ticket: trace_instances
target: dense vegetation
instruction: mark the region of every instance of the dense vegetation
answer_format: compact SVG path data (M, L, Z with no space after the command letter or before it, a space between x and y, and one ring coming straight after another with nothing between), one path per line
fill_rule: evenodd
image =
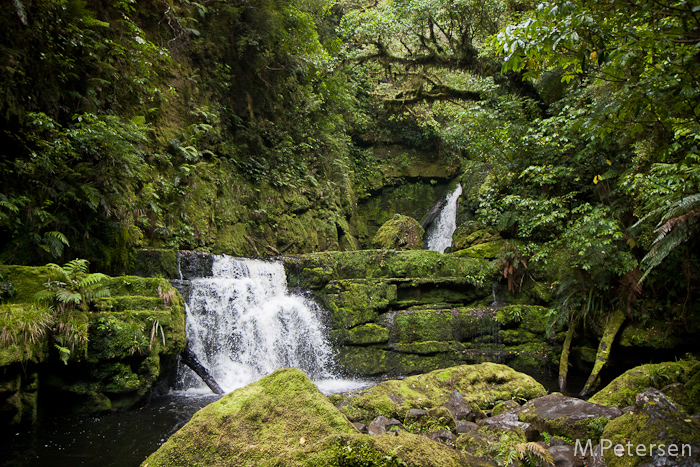
M275 0L14 0L0 5L0 260L7 263L40 264L82 256L101 269L119 269L133 249L146 246L199 249L247 254L288 249L295 252L366 247L357 242L357 197L370 195L377 168L367 149L387 142L430 151L441 164L460 164L474 182L463 202L462 234L486 231L507 241L498 260L512 294L528 284L540 284L541 300L555 304L553 321L602 327L615 310L641 323L656 319L690 321L698 291L698 222L700 218L700 59L700 9L687 1L656 0L595 2L587 0L535 2L511 0L387 0L378 2Z

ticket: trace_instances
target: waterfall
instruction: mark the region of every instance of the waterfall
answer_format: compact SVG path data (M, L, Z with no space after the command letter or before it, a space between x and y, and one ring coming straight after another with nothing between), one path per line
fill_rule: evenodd
M456 228L456 221L457 207L459 198L462 193L462 187L458 184L456 188L452 193L447 195L445 205L428 230L427 234L426 249L436 251L443 253L446 249L452 245L452 236Z
M333 380L332 363L332 347L326 340L324 327L319 319L321 311L314 302L300 295L292 294L287 290L285 272L281 262L231 258L224 255L213 257L212 277L192 278L188 295L186 330L189 347L224 390L228 392L251 383L279 368L286 367L300 368L314 381ZM189 369L182 366L179 370L179 387L184 389L207 390L202 381Z

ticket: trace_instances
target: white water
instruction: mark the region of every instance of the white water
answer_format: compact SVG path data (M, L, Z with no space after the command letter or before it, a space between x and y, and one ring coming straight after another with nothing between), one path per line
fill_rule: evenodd
M443 253L446 249L452 245L452 236L456 228L456 219L458 200L462 193L462 187L458 184L456 190L447 196L447 202L439 214L428 232L427 249Z
M338 379L333 372L332 348L325 338L325 330L320 320L321 309L314 302L299 295L288 293L285 272L282 263L218 256L213 263L213 277L192 279L187 313L186 330L189 347L226 393L253 382L279 368L292 367L301 369L326 393L350 390L365 383ZM201 380L190 369L180 365L178 386L189 392L200 393L210 392Z

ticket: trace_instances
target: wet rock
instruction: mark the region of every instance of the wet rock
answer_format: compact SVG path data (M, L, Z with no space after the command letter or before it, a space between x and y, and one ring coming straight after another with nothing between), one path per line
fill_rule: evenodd
M509 400L500 402L494 406L491 412L491 416L496 416L510 411L514 411L521 407L519 403L513 400Z
M669 398L683 407L686 412L691 413L700 412L700 392L694 391L694 383L700 383L700 362L696 360L682 360L674 362L667 362L655 364L647 364L632 368L613 380L610 384L591 397L589 401L598 404L613 406L621 408L634 405L636 395L650 387L664 387L661 391Z
M518 412L518 417L520 421L529 423L540 432L547 432L553 435L564 436L571 439L590 439L597 441L600 437L602 427L610 420L622 416L622 411L618 408L599 405L578 399L557 394L552 394L528 401Z
M548 450L552 457L555 467L582 467L584 463L582 458L576 455L575 447L570 445L557 445L555 446L551 446Z
M406 414L403 422L407 425L415 423L419 423L427 417L429 411L422 409L409 409Z
M600 444L597 444L586 458L586 463L587 467L607 467L603 456L603 452Z
M394 418L390 419L383 416L378 416L367 428L368 434L373 435L382 435L386 434L389 429L396 428L405 429L402 423Z
M457 390L451 392L449 398L445 404L445 406L452 416L455 421L459 420L462 421L474 421L476 415L469 404Z
M496 430L510 431L519 430L525 437L529 441L533 441L538 437L539 433L531 424L520 421L516 413L510 412L481 420L477 423L481 426L489 427Z
M466 433L478 430L479 426L479 425L473 422L461 421L456 421L456 433L460 434L465 433Z
M434 432L430 432L426 434L429 439L454 447L457 439L457 436L450 432L443 429L441 429Z
M631 467L641 465L658 467L667 466L700 466L700 422L688 417L686 412L657 389L650 388L637 395L634 410L611 421L604 430L601 442L604 460L608 467Z
M367 433L367 426L360 422L354 422L352 423L359 432L363 433Z

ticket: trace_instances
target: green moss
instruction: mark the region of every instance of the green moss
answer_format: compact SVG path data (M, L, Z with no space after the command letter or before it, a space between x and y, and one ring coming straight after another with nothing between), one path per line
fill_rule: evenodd
M545 307L529 305L512 305L502 307L498 309L497 316L498 321L504 329L508 329L516 327L528 332L543 335L546 333L546 327L547 317L552 311Z
M163 277L169 279L174 279L178 278L178 268L177 251L173 250L151 249L136 250L130 257L128 268L131 273L139 276L152 277Z
M383 349L372 347L364 347L342 346L337 349L336 363L351 374L369 376L389 373L393 367L391 364L391 353Z
M422 342L404 343L398 343L393 345L393 349L399 352L423 355L428 355L446 352L459 352L463 349L463 345L456 341L420 341Z
M254 250L244 238L251 235L246 225L241 223L223 225L223 226L217 230L215 244L212 250L216 253L223 253L231 255L246 255L253 256Z
M394 327L396 335L396 341L399 343L410 343L420 341L450 341L454 340L454 324L456 320L454 316L450 311L444 310L417 310L415 311L407 311L397 312L394 318Z
M356 433L355 428L328 400L299 369L283 369L274 372L255 383L230 393L196 413L188 423L174 435L142 464L151 467L163 466L284 465L288 466L331 465L334 454L330 447L336 443L335 435Z
M393 250L364 250L348 252L325 252L302 255L289 259L286 264L290 275L300 274L306 269L310 270L320 267L333 273L332 279L409 278L433 279L438 278L461 278L471 285L481 285L491 278L495 278L497 273L491 262L473 258L460 258L450 255L444 255L434 251L420 250L397 251ZM303 275L300 282L305 283Z
M659 453L662 444L666 453L671 445L677 445L677 456L669 456L670 462L676 462L680 465L693 459L697 459L698 440L700 440L700 423L696 420L687 419L687 414L681 410L676 411L655 403L651 410L652 416L644 410L627 413L609 422L603 431L602 438L610 441L613 446L620 444L624 447L622 456L617 456L612 448L604 451L604 459L607 466L612 467L632 467L653 462L657 459L656 455L652 457L649 452L653 443L655 455ZM644 446L646 450L645 455L637 455L636 446ZM690 452L686 449L684 458L679 456L683 453L683 445L690 448ZM633 446L630 452L626 446Z
M365 281L344 280L330 282L323 290L330 317L332 329L349 328L374 321L378 317L379 311L384 309L396 300L396 286L386 281Z
M432 408L443 404L453 390L458 390L469 403L484 409L489 408L498 401L511 399L516 396L529 399L546 395L544 388L531 377L515 371L507 366L491 363L483 363L476 365L463 365L397 380L386 381L372 388L354 393L332 396L332 400L338 405L343 413L356 414L363 414L362 422L368 423L377 416L382 415L403 420L407 411L412 408Z
M422 249L424 230L416 220L408 216L397 214L392 218L385 222L377 232L373 239L373 246L376 248L386 249L417 250Z
M0 368L16 362L41 362L49 358L47 333L53 321L53 313L44 307L32 304L17 304L13 305L0 305L0 329L3 335L0 341Z
M360 325L350 329L341 329L331 331L331 337L339 344L364 345L386 343L389 339L389 330L385 327L372 323Z
M30 303L34 302L34 295L39 291L43 289L43 284L49 279L49 269L45 267L36 267L5 265L0 265L0 275L2 275L4 281L8 281L12 283L15 291L13 295L4 301L9 304L26 303Z
M497 258L503 246L504 242L503 240L498 240L482 243L463 249L455 251L453 254L459 257L469 257L490 260Z
M688 384L692 392L693 385L692 378L700 379L697 375L700 371L700 363L696 360L680 360L682 361L642 365L631 369L616 378L607 386L599 391L591 397L590 401L599 404L613 406L621 408L634 405L637 394L649 387L660 389L670 384L677 383ZM685 405L685 409L692 413L697 410L697 398L692 406ZM684 401L675 401L681 405Z
M657 349L672 349L682 344L683 339L673 336L678 331L675 324L661 321L654 321L648 324L642 325L629 324L620 332L620 345L624 347L637 347Z

